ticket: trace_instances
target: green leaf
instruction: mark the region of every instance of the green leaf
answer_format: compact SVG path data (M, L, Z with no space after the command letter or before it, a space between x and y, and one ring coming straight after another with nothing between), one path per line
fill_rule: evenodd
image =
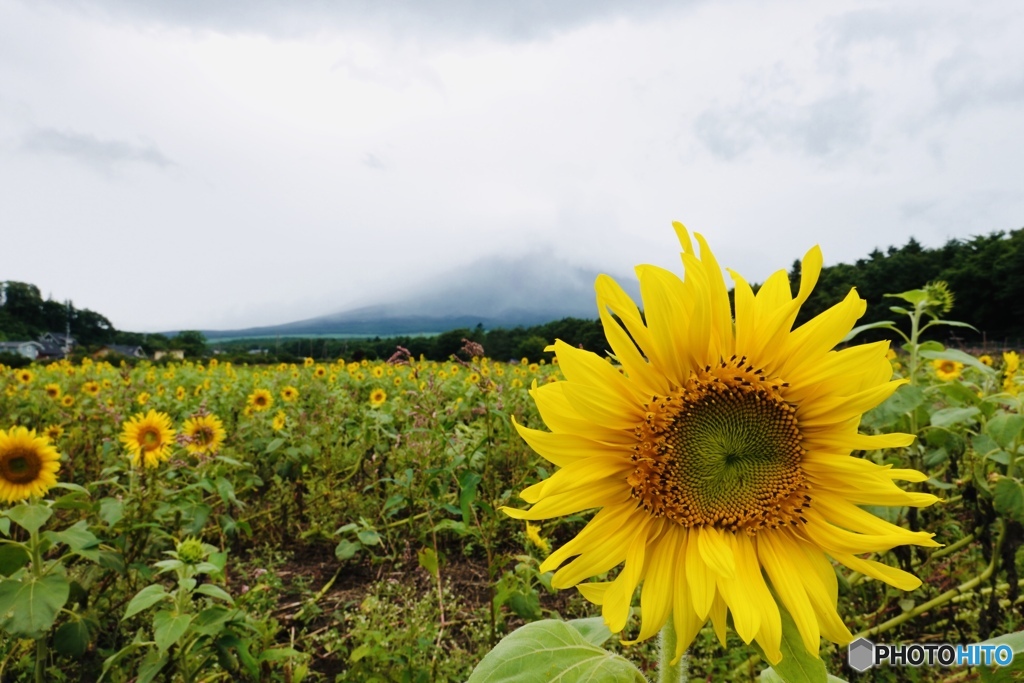
M418 561L421 567L427 570L431 576L436 576L438 572L438 568L439 564L437 555L433 548L422 548L418 553Z
M484 658L472 672L467 683L533 683L539 681L548 681L560 683L577 683L599 681L603 683L647 683L647 679L631 662L592 644L577 629L565 622L556 620L542 620L525 625L504 638Z
M265 453L268 454L272 453L282 446L285 442L285 438L275 438L268 444L265 450Z
M600 646L612 636L612 632L608 629L602 616L576 619L567 622L577 630L587 641L596 646Z
M124 503L114 498L105 498L100 501L100 509L99 516L108 526L112 527L123 518Z
M176 614L168 610L161 610L155 614L153 621L154 641L161 652L165 652L181 638L188 629L193 617L191 614Z
M342 539L336 547L335 554L338 559L344 561L350 559L355 556L358 551L362 549L362 544L358 542L354 542Z
M782 660L772 667L773 673L786 683L827 683L828 675L823 661L807 651L803 643L800 633L788 612L780 603L779 607L782 620L782 639L781 644ZM767 659L755 640L754 644L763 658Z
M842 342L846 342L851 340L863 332L873 329L882 329L895 330L896 326L894 322L885 320L887 321L880 321L855 327L843 338Z
M155 650L151 650L143 660L139 667L137 683L149 683L154 680L169 660L169 655Z
M1021 672L1024 672L1024 630L999 636L985 641L981 645L1009 645L1014 656L1011 664L1005 667L979 667L982 681L986 683L1009 683L1021 680Z
M931 425L938 427L947 427L953 425L974 422L973 418L981 412L978 407L970 406L972 407L952 408L946 408L935 411L931 416Z
M23 546L10 543L0 543L0 576L9 576L26 565L30 559L29 553Z
M212 584L204 583L195 590L196 593L202 594L212 598L222 600L230 604L235 604L232 596L219 586Z
M928 295L926 291L922 289L915 289L899 293L890 293L884 294L884 298L898 298L908 302L916 306L917 304L926 302L928 299Z
M949 360L959 362L979 370L987 374L992 374L996 371L982 363L975 357L962 351L954 349L945 349L940 351L924 350L920 352L921 357L932 360Z
M70 585L66 577L56 574L50 574L39 578L25 575L20 581L8 580L0 582L0 628L15 636L29 638L38 638L45 634L52 626L60 610L67 601L70 591Z
M459 478L460 491L459 502L461 512L464 524L469 525L471 521L470 509L472 504L476 497L476 488L483 479L479 474L471 470L466 470Z
M985 427L984 431L1004 449L1010 449L1015 440L1024 428L1024 415L1004 413L996 416L989 420Z
M72 550L77 552L94 548L100 545L100 540L88 530L88 526L87 521L83 520L62 531L56 532L45 532L44 536L50 539L56 543L61 543L65 544Z
M144 588L132 598L127 607L125 614L122 618L123 621L169 597L165 589L162 585L156 584Z
M993 488L993 505L996 511L1018 522L1024 522L1024 486L1017 479L1009 477L1001 477L995 484Z
M366 529L357 533L357 536L360 542L365 546L379 545L381 541L379 534L375 531L371 529Z
M71 657L80 657L85 653L91 638L88 626L83 619L73 619L59 627L54 634L53 640L55 648L60 654Z
M38 504L15 505L5 513L10 519L27 531L31 533L37 532L49 519L52 515L52 511L49 507Z

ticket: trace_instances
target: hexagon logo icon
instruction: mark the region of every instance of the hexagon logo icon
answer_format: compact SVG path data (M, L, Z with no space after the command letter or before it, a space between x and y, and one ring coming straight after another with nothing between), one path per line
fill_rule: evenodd
M859 672L865 671L874 665L874 643L863 638L859 638L848 645L848 663L850 667Z

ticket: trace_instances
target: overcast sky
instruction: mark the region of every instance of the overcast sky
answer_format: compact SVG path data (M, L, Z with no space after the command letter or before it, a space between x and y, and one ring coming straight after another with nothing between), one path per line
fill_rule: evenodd
M106 314L118 329L232 328L289 321L387 299L487 257L551 254L565 264L624 275L638 262L678 267L672 219L706 234L720 261L758 282L819 242L828 263L849 262L913 236L927 245L1024 225L1024 3L1001 0L893 2L680 2L401 0L389 3L269 0L0 0L0 279L32 282L46 295Z

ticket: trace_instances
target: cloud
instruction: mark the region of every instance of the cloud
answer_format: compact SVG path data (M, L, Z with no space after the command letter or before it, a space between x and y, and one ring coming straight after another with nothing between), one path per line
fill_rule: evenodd
M276 36L299 36L352 28L377 28L403 35L475 38L486 37L514 41L531 40L599 21L629 16L641 18L679 7L680 3L669 0L645 0L627 4L612 0L524 0L513 2L481 2L477 0L396 0L389 3L352 0L224 0L213 3L201 0L50 0L51 4L118 21L152 22L231 33L254 33ZM684 4L693 4L701 0L690 0Z
M759 101L750 100L729 106L716 106L703 111L695 120L694 131L697 138L715 155L726 160L733 160L760 146L767 146L776 151L796 151L810 157L826 157L839 155L866 143L870 139L871 127L866 105L868 96L862 89L822 97L804 104L792 104L782 100Z
M151 165L162 169L173 166L174 162L166 156L156 147L150 144L138 144L117 140L102 140L93 135L71 131L62 131L51 128L34 128L24 135L21 148L32 153L52 154L69 158L105 172L110 172L116 166L131 162Z

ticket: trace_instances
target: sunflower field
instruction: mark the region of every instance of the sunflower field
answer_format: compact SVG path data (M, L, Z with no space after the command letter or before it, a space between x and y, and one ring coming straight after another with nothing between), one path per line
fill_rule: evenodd
M61 362L0 371L0 681L487 681L666 680L664 671L678 669L675 680L1017 680L1024 670L1024 556L1022 369L1016 351L976 356L937 343L952 296L940 283L897 295L907 325L874 324L904 338L863 345L849 368L874 399L817 400L818 413L795 409L798 389L734 355L695 373L681 388L643 399L638 422L616 406L630 391L625 378L660 386L640 363L658 363L657 306L648 306L646 323L617 298L605 322L614 359L557 344L546 357L499 363L471 345L447 362L424 361L399 352L387 362L306 359L303 364L237 365L211 358L173 363ZM876 667L863 674L848 667L846 643L857 637L880 643L1000 643L1017 656L1010 666ZM721 423L730 439L775 440L757 462L664 459L708 440ZM815 438L847 448L821 476ZM812 428L817 413L837 415L844 431ZM731 428L736 414L756 425L755 431ZM737 335L744 304L737 295Z

